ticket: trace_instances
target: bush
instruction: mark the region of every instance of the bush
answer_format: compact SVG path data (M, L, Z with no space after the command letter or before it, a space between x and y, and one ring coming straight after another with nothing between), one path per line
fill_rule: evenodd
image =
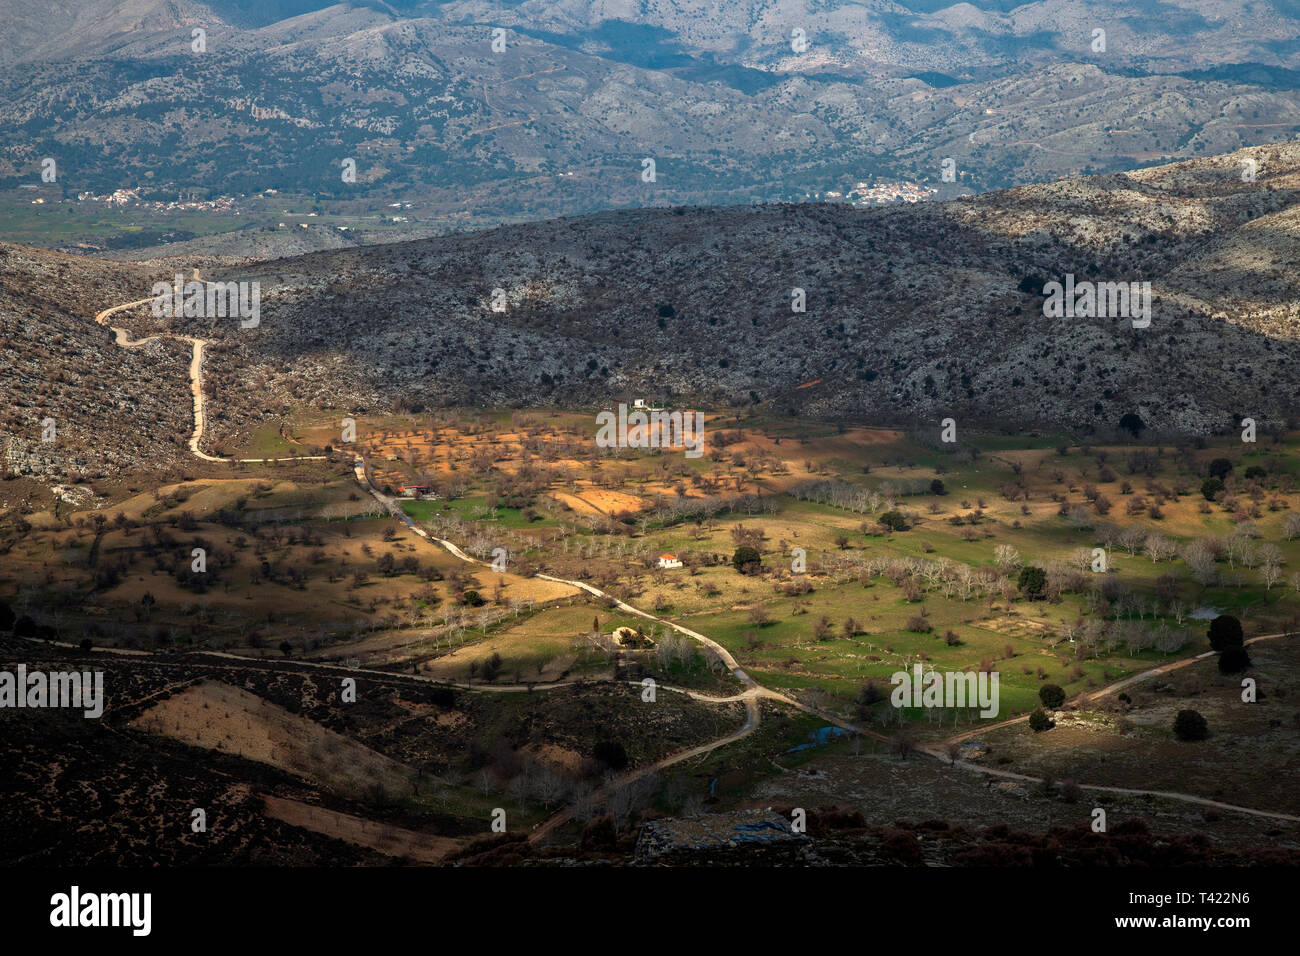
M1120 418L1119 423L1120 428L1129 431L1135 439L1146 426L1144 422L1138 414L1130 412L1125 414Z
M1017 286L1022 293L1042 295L1046 280L1037 275L1031 274L1024 274Z
M1225 675L1239 673L1251 667L1252 663L1246 650L1242 647L1233 646L1227 648L1221 652L1218 661L1218 668L1220 673Z
M486 601L478 591L473 589L468 589L463 592L462 601L463 606L478 607L485 605Z
M1046 587L1046 572L1043 568L1032 566L1026 566L1021 569L1018 579L1018 585L1023 595L1030 599L1037 599L1041 597Z
M604 814L591 820L584 829L581 835L579 843L581 849L589 851L593 850L612 849L617 846L617 832L612 815Z
M1208 727L1205 719L1197 710L1179 710L1174 723L1174 734L1179 740L1186 741L1205 740L1208 736Z
M628 757L624 747L619 741L611 740L603 740L596 744L594 750L594 758L607 767L616 771L624 769L628 763Z
M1225 458L1216 458L1209 464L1208 471L1209 476L1221 480L1227 477L1232 471L1234 466L1230 460Z
M742 574L757 574L761 569L761 553L751 545L740 545L733 554L732 563L736 570Z
M941 496L946 494L946 489L942 480L936 478L931 481L930 488L931 493L935 495Z
M429 702L444 709L451 708L455 706L455 692L452 688L446 687L433 687L429 693Z
M918 864L923 861L922 848L917 836L909 831L898 829L891 829L883 839L880 848L883 856L896 862L904 864Z
M1222 481L1217 478L1210 477L1204 480L1201 486L1201 493L1207 501L1213 501L1219 493L1224 490L1224 485Z
M1054 710L1058 708L1064 703L1066 696L1064 689L1055 684L1045 684L1040 687L1039 693L1040 701L1044 707Z
M1211 648L1216 651L1221 653L1229 647L1242 647L1244 642L1244 633L1241 623L1236 617L1229 615L1220 615L1211 622L1208 632L1208 637Z
M892 531L904 531L908 529L908 523L906 518L900 511L892 510L880 514L879 522Z
M858 704L862 706L871 707L879 703L885 699L883 694L881 693L874 680L868 680L860 689L855 699Z
M1036 709L1029 715L1029 725L1031 729L1037 733L1054 727L1054 722L1041 707Z
M913 615L908 620L906 626L906 630L916 633L930 633L934 628L925 617L921 615Z

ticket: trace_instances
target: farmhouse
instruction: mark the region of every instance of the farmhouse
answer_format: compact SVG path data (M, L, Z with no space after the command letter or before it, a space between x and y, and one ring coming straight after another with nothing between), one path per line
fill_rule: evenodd
M428 494L431 490L431 486L426 484L414 484L410 485L401 485L398 490L400 495L407 497L411 497L418 498Z
M683 562L674 555L670 554L663 554L659 556L657 566L660 568L671 569L683 567Z

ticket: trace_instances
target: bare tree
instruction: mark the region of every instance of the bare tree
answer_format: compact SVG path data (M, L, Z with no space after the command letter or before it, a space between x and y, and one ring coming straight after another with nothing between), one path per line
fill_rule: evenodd
M1013 546L1001 543L994 548L994 562L998 567L1008 571L1020 566L1023 562L1018 550Z

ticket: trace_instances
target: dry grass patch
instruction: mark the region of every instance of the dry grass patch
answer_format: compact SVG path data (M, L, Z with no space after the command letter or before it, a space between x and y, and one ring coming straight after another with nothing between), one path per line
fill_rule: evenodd
M436 863L448 854L464 845L465 841L412 831L389 824L370 820L285 798L266 795L264 799L266 815L286 823L354 844L370 848L390 856L425 863Z
M215 750L273 766L317 784L354 797L369 793L377 784L390 794L411 793L416 774L409 768L361 744L246 691L218 681L204 681L154 706L131 722L132 728L173 738L187 744Z

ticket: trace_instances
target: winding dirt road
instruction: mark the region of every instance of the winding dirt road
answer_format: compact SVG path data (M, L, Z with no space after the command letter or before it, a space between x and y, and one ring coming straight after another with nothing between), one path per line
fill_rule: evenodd
M692 747L616 777L593 793L592 798L606 796L646 775L740 741L757 730L761 719L760 699L771 699L802 711L843 729L887 742L891 737L853 724L759 684L743 670L727 648L703 634L630 605L585 582L538 574L539 579L568 585L614 603L620 610L672 629L710 649L746 689L740 694L727 697L714 697L679 688L662 688L688 694L698 701L719 703L743 700L746 708L746 722L732 734ZM209 456L200 447L204 429L202 374L204 350L208 340L168 333L135 340L127 330L107 325L110 315L154 301L152 297L109 308L97 314L94 321L113 330L117 346L135 348L156 340L175 339L191 343L193 351L189 372L194 403L194 429L189 442L191 452L204 461L258 463L298 460L321 460L327 456L299 456L289 459L234 459ZM488 568L492 565L471 557L451 541L432 536L405 514L396 500L382 494L370 481L362 458L354 460L354 472L357 482L394 517L417 535L435 543L462 561ZM1081 789L1130 795L1159 797L1271 819L1300 822L1300 817L1222 803L1188 794L1079 783ZM1214 656L1211 651L1155 667L1085 696L1093 701L1143 681ZM1027 715L967 732L917 748L923 754L947 763L945 749L951 744L998 727L1028 720ZM1040 783L1040 778L956 760L952 765L993 777ZM535 828L529 840L539 841L573 818L575 807L560 811ZM505 686L485 688L481 685L473 690L510 693L530 689ZM1277 638L1281 633L1251 638L1247 643ZM548 690L567 684L535 685L532 690ZM194 269L194 279L201 282L198 269ZM338 665L318 664L323 667L338 669ZM389 672L374 672L391 678ZM238 655L218 655L238 659Z
M203 460L214 462L227 460L206 454L200 447L205 425L202 384L202 369L205 347L209 340L169 333L138 339L132 339L128 330L108 325L108 320L114 313L148 304L154 301L153 296L107 309L95 315L95 321L114 332L116 345L125 348L138 348L155 341L176 340L191 343L192 355L189 371L189 375L193 400L193 411L194 427L188 444L192 453ZM194 279L199 281L199 269L194 269Z
M305 460L324 460L325 456L297 456L286 459L232 459L213 456L204 452L201 447L205 426L202 376L205 347L210 344L210 340L170 333L165 333L134 340L126 329L109 325L108 320L115 313L152 303L155 297L151 296L144 299L133 301L101 311L94 317L97 323L110 329L115 335L115 344L124 348L138 348L155 341L172 340L187 342L192 346L192 356L189 371L189 376L193 403L193 430L188 443L190 450L197 458L210 462L268 463L282 461ZM200 278L199 269L194 268L193 281L208 282ZM177 295L181 291L173 285Z
M1207 651L1193 656L1162 664L1119 681L1094 692L1081 694L1072 699L1075 704L1095 701L1107 696L1118 693L1129 687L1154 677L1169 673L1216 656L1216 651ZM957 743L990 731L1028 721L1029 715L1025 714L957 734L919 748L941 757L943 751L949 744ZM1289 636L1289 632L1275 632L1246 639L1243 643L1247 646L1259 642Z
M632 606L583 581L569 580L539 573L540 579L571 585L597 597L611 600L620 610L666 626L712 649L747 690L731 699L692 694L696 699L715 702L744 699L747 710L746 723L735 733L664 758L617 777L593 793L592 798L604 797L648 774L739 741L756 730L761 719L759 701L763 698L779 701L848 731L892 743L891 737L856 725L756 683L741 667L727 648L705 635ZM1300 817L1228 804L1189 794L1080 783L1082 789L1128 795L1158 797L1265 818L1300 822ZM469 556L454 543L428 534L402 511L397 501L380 493L367 479L360 459L354 467L358 480L392 515L417 534L437 544L463 561L490 568L488 563ZM1212 651L1160 665L1083 696L1090 701L1214 656ZM949 745L1000 727L1028 721L1028 714L963 733L916 748L919 752L942 762L950 762L945 751ZM951 765L993 777L1042 784L1042 778L957 760ZM540 840L571 819L575 809L565 809L538 826L529 839ZM1285 632L1249 638L1247 644L1285 636Z

